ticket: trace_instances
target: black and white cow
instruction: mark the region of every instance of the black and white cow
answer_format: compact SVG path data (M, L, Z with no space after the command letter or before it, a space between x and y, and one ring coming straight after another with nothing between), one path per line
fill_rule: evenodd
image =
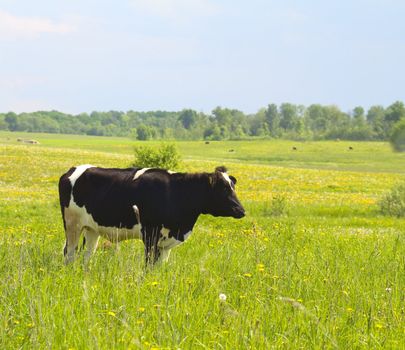
M171 249L185 241L189 236L200 214L208 214L227 217L241 218L246 214L235 193L236 178L228 175L225 167L217 167L213 173L176 173L161 169L149 168L110 169L84 165L72 168L60 178L59 185L60 202L66 237L66 244L64 250L65 262L68 263L73 260L78 246L81 233L83 230L86 244L85 259L87 261L96 248L100 235L113 243L136 237L144 241L146 263L155 263L158 259L167 260Z

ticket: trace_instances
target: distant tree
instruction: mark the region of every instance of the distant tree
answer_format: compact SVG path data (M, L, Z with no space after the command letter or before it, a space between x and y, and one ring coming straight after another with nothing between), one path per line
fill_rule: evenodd
M184 128L189 130L196 122L197 120L197 114L194 110L188 109L184 109L180 114L179 119L178 117L179 120L182 124Z
M388 140L394 129L394 125L405 117L405 107L403 102L398 101L385 108L378 106L372 106L366 114L361 106L356 107L349 113L342 112L338 107L315 104L306 107L285 102L281 105L269 104L266 108L262 108L256 113L248 115L236 109L217 107L209 115L189 109L176 112L162 111L152 111L144 112L130 111L126 112L116 111L94 111L90 114L84 113L72 115L56 111L41 111L17 114L13 112L0 114L0 130L80 134L118 136L127 136L143 140L154 139L180 139L187 140L210 139L214 140L233 139L240 139L248 136L259 137L264 137L268 136L307 140L312 139L334 139L369 140L373 139Z
M370 125L366 123L365 112L363 108L364 107L358 106L353 109L353 116L351 132L352 139L357 140L367 140L372 139L373 135L372 129L371 129Z
M252 136L264 136L269 133L266 122L265 117L266 109L262 108L255 114L250 116L248 120L249 130L249 135Z
M325 135L325 139L346 139L348 131L350 130L351 122L350 116L346 113L342 112L338 107L334 105L328 106L323 106L329 124L326 130Z
M377 105L373 106L371 106L368 111L366 116L367 122L371 127L373 131L374 135L375 138L380 139L384 139L386 138L384 125L385 111L384 107Z
M311 104L306 110L304 118L307 127L311 132L315 138L323 138L330 126L330 115L327 111L325 107L319 104Z
M215 123L212 124L204 130L204 139L211 140L221 140L222 138L221 134L221 130L219 126Z
M280 127L285 130L283 131L284 137L292 139L296 139L300 138L302 133L304 129L304 122L302 116L304 110L303 106L296 105L289 103L284 103L280 105L280 117L281 115L280 123Z
M395 124L394 125L392 133L390 137L390 142L395 151L401 152L405 152L405 117Z
M216 121L218 124L219 125L229 125L232 118L232 114L230 109L224 109L220 107L216 107L212 112L213 116L214 116Z
M267 125L267 129L268 129L271 136L274 137L279 137L281 133L280 128L280 115L278 111L278 108L276 104L269 104L265 112L265 121Z
M392 125L396 123L400 120L405 117L405 106L403 102L399 101L397 101L391 105L387 108L385 116L385 120Z
M140 140L148 140L153 138L155 134L155 132L153 128L144 124L140 124L137 128L137 139Z
M284 130L295 131L297 128L299 123L298 122L298 113L297 106L293 104L289 103L283 103L280 107L280 117L281 115L280 125Z
M41 129L46 132L49 133L59 133L60 129L59 124L56 120L47 116L43 118L42 117L42 122ZM37 131L41 131L39 130L34 130Z
M5 115L5 120L8 125L8 129L11 131L16 131L18 126L18 119L17 115L14 112L10 112Z
M88 136L89 135L96 136L103 136L104 134L104 129L99 123L95 123L91 125L87 131Z
M357 121L361 122L362 124L365 120L365 117L364 112L365 114L364 108L360 106L358 106L353 109L353 118Z
M8 130L8 124L5 119L5 116L2 114L0 114L0 130Z

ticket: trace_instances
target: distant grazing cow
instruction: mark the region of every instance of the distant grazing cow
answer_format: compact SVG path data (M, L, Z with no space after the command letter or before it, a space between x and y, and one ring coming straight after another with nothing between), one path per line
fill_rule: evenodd
M293 151L297 151L297 147L293 146L292 149Z
M351 151L353 150L353 147L351 146L350 145L348 149Z
M39 144L39 142L35 140L31 140L18 138L17 141L18 142L26 143L31 144Z
M210 144L210 142L209 141L205 141L205 144Z
M167 260L171 249L185 241L189 236L200 214L208 214L225 217L242 218L245 212L235 193L236 178L228 175L225 167L217 167L213 173L174 173L168 170L144 168L114 169L101 168L88 165L81 165L72 168L60 178L59 185L60 202L66 237L64 252L66 264L73 260L78 246L81 233L84 229L86 246L85 259L87 261L96 248L100 235L113 242L136 238L142 239L145 246L145 255L146 263L153 263L160 259Z

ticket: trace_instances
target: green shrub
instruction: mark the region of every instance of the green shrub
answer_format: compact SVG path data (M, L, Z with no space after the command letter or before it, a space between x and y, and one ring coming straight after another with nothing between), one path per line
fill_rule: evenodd
M394 150L400 152L405 152L405 118L402 118L399 122L395 124L390 138L390 142Z
M383 199L379 203L380 209L382 214L392 216L401 217L405 217L405 184L401 184L392 188L391 192L386 194Z
M135 160L133 166L144 168L158 168L169 169L174 170L179 167L181 158L176 146L173 144L162 144L156 148L148 146L139 146L135 147Z
M263 213L265 216L269 216L276 217L288 214L288 204L286 199L285 196L281 195L274 195L269 202L265 203L264 210L263 208Z

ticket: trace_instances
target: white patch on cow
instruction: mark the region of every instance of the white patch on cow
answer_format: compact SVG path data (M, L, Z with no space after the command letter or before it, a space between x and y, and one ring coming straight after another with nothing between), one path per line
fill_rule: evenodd
M171 250L169 249L160 249L160 261L165 262L167 262L170 255Z
M169 237L169 234L170 230L166 228L162 228L161 232L162 236L159 241L158 243L158 247L160 248L167 249L171 249L183 243L190 235L192 231L187 232L184 236L184 241L180 241L176 239L173 237Z
M135 205L133 205L133 209L135 213L136 218L138 223L140 224L140 215L139 208Z
M136 180L137 179L144 174L147 170L152 169L150 168L144 168L137 170L134 176L133 180Z
M161 248L167 249L171 249L181 244L182 242L178 240L173 237L169 237L171 238L161 238L158 243L158 247Z
M177 173L177 172L169 170L166 171L170 174L174 174Z
M119 227L108 227L100 225L93 219L92 215L87 212L85 206L79 207L74 201L72 197L69 206L70 207L65 208L65 216L68 211L70 217L74 216L76 221L75 225L79 230L79 234L84 228L88 228L96 232L101 236L113 242L117 242L128 239L141 239L141 224L135 224L131 229Z
M184 241L186 241L189 237L191 235L192 231L187 232L184 236Z
M94 167L93 165L85 164L83 165L81 165L77 166L73 173L69 176L69 179L71 183L72 187L73 187L77 179L89 168Z
M182 242L177 240L173 237L169 237L169 234L170 230L164 227L163 227L161 231L161 233L162 237L159 239L158 243L158 247L161 248L166 249L170 249L182 243Z
M232 190L234 190L232 186L232 182L228 174L223 172L221 172L221 173L224 178L229 184Z

